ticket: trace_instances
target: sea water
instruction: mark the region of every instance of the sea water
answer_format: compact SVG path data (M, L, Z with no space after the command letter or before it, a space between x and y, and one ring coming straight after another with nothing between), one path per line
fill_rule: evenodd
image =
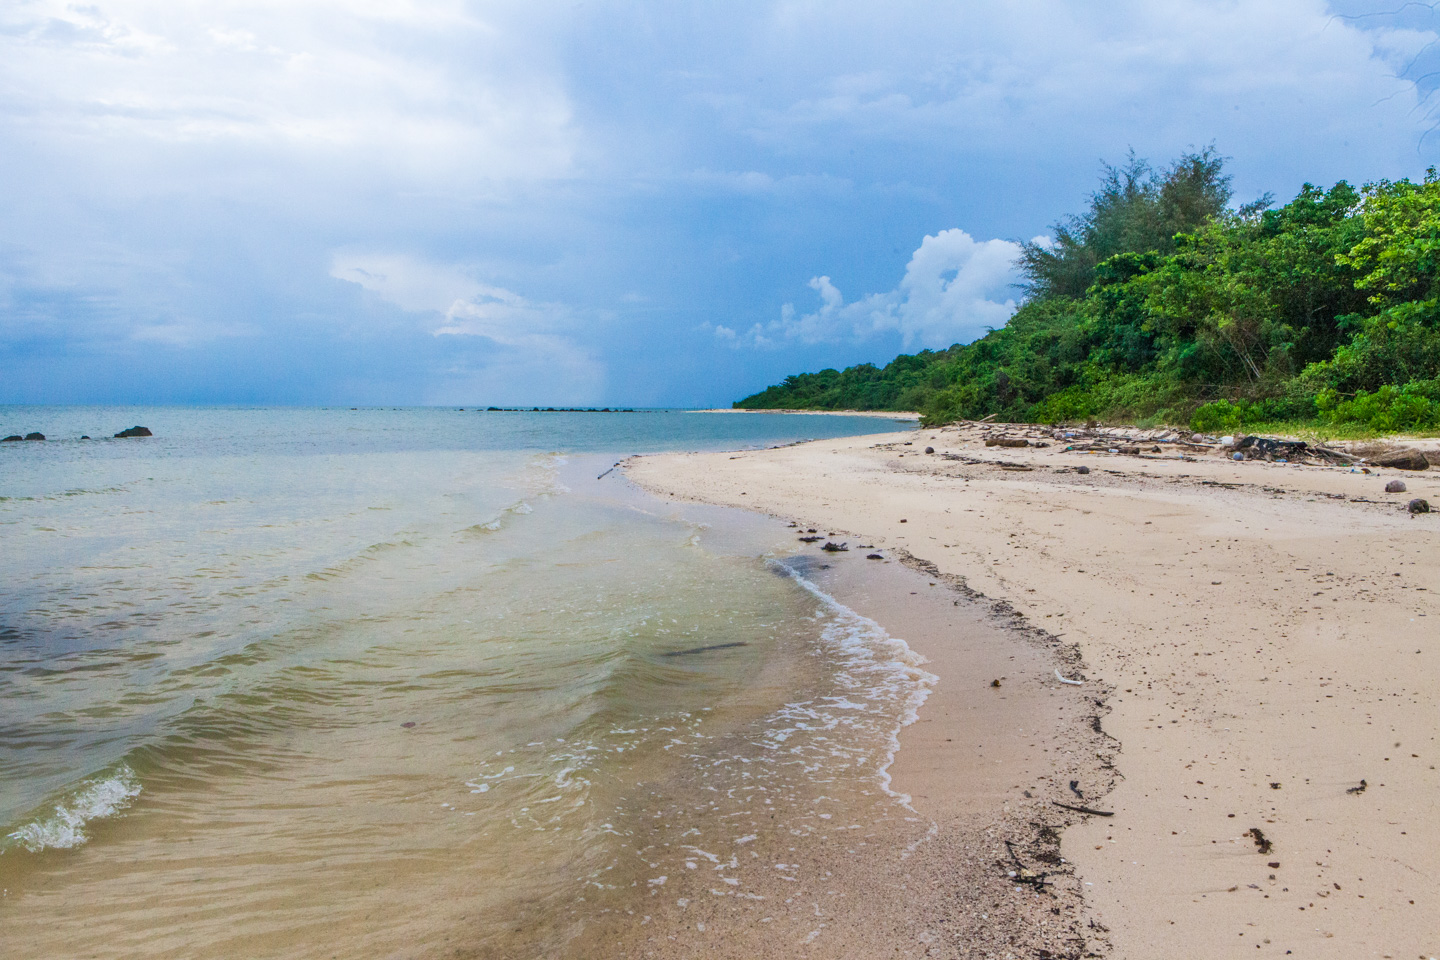
M727 918L765 922L776 883L800 883L794 837L851 847L899 809L884 775L899 729L923 698L928 678L905 646L820 591L782 525L655 501L607 470L623 455L663 450L741 448L899 428L891 421L839 416L734 415L685 412L525 413L451 409L164 409L0 407L0 433L41 431L51 439L0 447L0 956L296 957L597 955L597 943L705 907L713 929ZM109 435L140 423L156 436L122 441Z

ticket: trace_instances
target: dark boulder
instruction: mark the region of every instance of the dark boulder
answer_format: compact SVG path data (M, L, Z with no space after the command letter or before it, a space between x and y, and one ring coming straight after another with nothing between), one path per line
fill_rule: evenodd
M1389 481L1385 487L1385 493L1401 493L1406 492L1407 488L1404 482L1398 479Z
M153 436L151 430L145 427L137 425L114 434L114 438L126 438L149 437Z
M46 438L44 434L39 432L32 432L24 436L24 441L44 441Z
M932 454L936 452L933 446L926 446L924 450L925 454Z
M1368 461L1371 465L1385 468L1421 471L1428 469L1429 464L1424 454L1418 451L1409 449L1397 449L1369 458Z
M1084 475L1090 473L1090 468L1084 465L1080 465L1075 468L1075 473Z
M1407 509L1410 514L1422 514L1432 512L1427 500L1420 498L1416 498L1409 501L1407 505Z
M23 441L24 438L20 435L10 435L3 438L0 442L16 442Z

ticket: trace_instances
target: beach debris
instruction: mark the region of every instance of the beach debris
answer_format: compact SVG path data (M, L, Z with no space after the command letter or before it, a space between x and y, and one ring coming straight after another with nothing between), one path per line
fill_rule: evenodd
M1054 672L1056 677L1060 682L1071 685L1083 685L1084 681L1083 679L1077 680L1068 679L1060 673L1059 669L1057 667Z
M1362 779L1357 786L1346 789L1346 794L1360 794L1366 791L1368 785L1365 779Z
M1416 498L1409 501L1407 505L1407 511L1411 514L1421 514L1430 512L1430 507L1427 500L1420 498Z
M1252 838L1258 850L1262 855L1270 853L1273 847L1272 841L1268 839L1260 828L1256 827L1252 827L1246 834Z
M1005 846L1015 867L1014 871L1007 871L1007 878L1013 882L1029 884L1037 890L1044 889L1048 883L1048 874L1030 869L1020 860L1011 841L1005 840Z
M987 437L984 441L984 446L989 447L1020 448L1031 446L1031 442L1023 438L1007 437Z
M901 518L898 522L903 524L908 522L907 519Z
M136 425L113 434L115 438L129 438L150 437L154 435L151 430L143 426Z
M1233 436L1222 436L1219 441L1219 445L1227 447L1234 446L1236 442L1236 438Z
M1422 471L1429 469L1429 464L1424 454L1417 450L1406 448L1400 448L1367 458L1368 462L1373 466L1414 471Z
M417 725L415 721L407 721L402 723L401 724L402 728L408 729L413 728Z
M1282 788L1282 784L1279 782L1270 782L1269 787L1273 789L1277 790Z
M1281 458L1293 459L1304 456L1309 449L1309 445L1302 441L1294 441L1250 435L1244 437L1235 444L1235 449L1246 453L1247 458L1274 460Z
M1075 794L1080 799L1085 799L1083 792L1079 788L1079 780L1070 780L1068 786L1071 792Z
M792 521L788 525L789 528L798 528L798 523Z
M991 688L997 688L1001 687L1001 682L998 678L992 680L990 684Z
M1231 458L1236 461L1243 461L1245 458L1243 453L1238 452L1231 454Z
M662 653L663 657L676 657L694 655L718 650L749 646L747 642L739 641L707 645Z
M1084 806L1080 806L1068 804L1057 801L1051 801L1053 806L1077 812L1104 817L1110 817L1114 816L1114 811L1104 811Z
M1091 472L1089 467L1085 465L1080 465L1075 468L1075 473L1083 475L1087 475Z
M825 536L815 535L810 536L802 536L798 538L800 542L809 543L816 542L825 539Z
M866 559L873 560L883 560L884 558L881 554L877 553L872 553L867 555Z
M1396 479L1386 483L1385 490L1386 493L1401 493L1406 492L1407 487L1404 481Z
M820 548L826 552L848 552L848 543L835 544L834 542L827 542Z

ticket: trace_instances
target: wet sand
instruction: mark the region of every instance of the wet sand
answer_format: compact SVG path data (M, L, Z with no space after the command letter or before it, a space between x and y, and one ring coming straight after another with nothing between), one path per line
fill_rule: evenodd
M931 658L937 691L902 737L893 781L937 827L932 877L962 877L946 894L884 905L908 939L943 929L952 935L927 945L939 956L1037 955L1182 956L1430 957L1440 952L1440 892L1430 860L1440 845L1440 722L1432 698L1440 672L1436 591L1440 589L1440 516L1406 514L1411 496L1440 504L1440 475L1192 458L983 448L975 431L951 429L833 441L741 454L670 455L630 461L628 476L659 495L754 509L814 527L852 545L872 544L887 558L907 553L934 566L937 592L947 583L985 598L954 609L1016 625L1006 636L1032 652L999 688L944 657L946 630L891 631ZM1038 905L1045 896L990 886L1000 861L988 826L1034 819L1025 791L1051 815L1073 776L1087 804L1115 812L1112 818L1073 816L1057 854L1077 866L1076 880L1059 879L1058 921L1083 941L1017 947L1045 930L1019 907L997 927L991 903ZM1086 703L1113 741L1084 742ZM1060 685L1051 663L1072 677L1083 657L1084 686ZM1012 733L999 757L984 729ZM1115 788L1105 795L1107 750L1114 748ZM1068 889L1084 892L1083 913L1072 917ZM1409 485L1405 495L1382 492L1397 477Z
M901 747L890 769L892 789L909 793L906 806L873 787L865 800L850 799L827 823L801 817L787 829L766 832L763 823L744 852L769 869L745 871L739 897L712 878L719 865L704 862L611 913L588 921L566 952L571 957L753 958L810 956L831 958L1036 956L1079 957L1104 945L1103 931L1088 927L1076 878L1058 850L1059 832L1076 816L1051 804L1051 798L1076 800L1068 781L1090 797L1110 789L1112 745L1092 728L1098 709L1094 690L1047 681L1058 664L1075 670L1075 652L900 552L874 562L861 550L829 555L816 550L802 569L814 583L927 658L925 669L940 675L915 723L901 730ZM690 799L682 785L670 782L663 820ZM784 797L777 797L776 817L793 817Z

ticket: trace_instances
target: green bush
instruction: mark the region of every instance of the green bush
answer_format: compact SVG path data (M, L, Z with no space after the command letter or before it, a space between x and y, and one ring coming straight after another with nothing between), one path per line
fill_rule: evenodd
M1268 201L1225 210L1229 180L1213 150L1188 156L1159 175L1138 159L1110 172L1086 213L1058 224L1056 245L1026 245L1020 264L1030 296L1006 324L969 344L897 357L883 368L870 364L795 376L735 404L747 408L916 409L927 426L979 418L1055 423L1091 419L1153 423L1183 421L1204 432L1283 429L1285 423L1345 425L1352 432L1430 429L1440 426L1440 233L1440 177L1431 172L1423 182L1379 182L1358 190L1343 181L1327 190L1307 184L1289 204L1270 210Z
M1403 386L1386 385L1373 392L1360 391L1353 398L1342 399L1333 391L1323 391L1315 400L1321 419L1329 424L1359 424L1379 432L1388 432L1432 428L1440 424L1440 400L1436 400L1436 380L1409 383Z

